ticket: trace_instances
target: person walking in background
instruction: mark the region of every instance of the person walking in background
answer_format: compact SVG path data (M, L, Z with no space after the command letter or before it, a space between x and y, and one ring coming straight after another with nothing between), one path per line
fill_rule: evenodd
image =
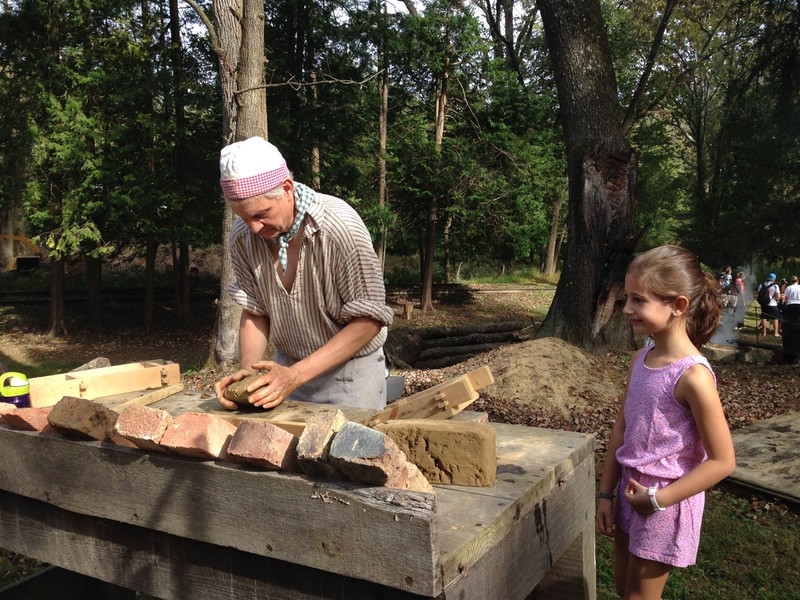
M778 301L780 297L780 289L776 281L777 276L773 273L770 273L766 281L759 285L757 292L757 299L761 308L761 322L762 336L767 337L767 322L772 319L773 325L773 332L776 337L780 337L780 315L778 311Z
M744 325L745 314L747 309L748 299L745 295L745 272L739 271L734 281L734 285L737 291L739 299L736 310L736 324L735 329L741 329Z
M239 405L223 397L227 386L259 371L267 371L248 386L250 404L267 409L276 406L287 399L381 409L386 404L386 370L383 345L395 312L386 304L382 270L366 227L355 210L341 199L319 193L294 180L279 150L263 138L255 137L223 147L219 159L222 192L237 218L231 229L231 255L235 280L229 292L242 309L239 334L240 370L216 383L215 390L220 405L234 411ZM263 360L270 340L275 344L274 360Z
M791 278L791 284L786 287L785 292L786 314L786 319L789 321L796 322L800 321L800 284L796 275L792 275Z
M601 533L615 538L615 582L617 591L622 597L652 600L660 599L671 569L695 564L704 509L705 491L733 472L736 463L733 444L710 365L698 348L711 338L720 320L719 286L712 276L704 273L698 260L688 250L675 246L662 246L641 254L630 265L625 280L627 300L623 310L637 336L649 336L653 342L634 356L629 373L627 390L608 444L598 495L597 522Z
M785 290L788 286L788 282L785 278L780 280L779 284L779 288L778 309L779 319L782 320L786 318L786 313L785 306L786 308Z

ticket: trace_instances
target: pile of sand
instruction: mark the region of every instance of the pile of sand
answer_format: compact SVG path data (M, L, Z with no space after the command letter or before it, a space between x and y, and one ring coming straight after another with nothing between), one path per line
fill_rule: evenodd
M625 365L593 356L558 338L549 337L505 346L443 370L444 380L485 365L489 366L495 378L495 384L484 389L482 395L511 401L523 405L534 405L545 409L558 408L566 417L585 408L589 409L619 402L623 394L626 373Z

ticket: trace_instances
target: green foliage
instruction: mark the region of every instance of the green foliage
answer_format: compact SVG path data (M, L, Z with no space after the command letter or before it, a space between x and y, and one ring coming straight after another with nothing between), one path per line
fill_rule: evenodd
M461 272L479 255L495 273L525 265L543 265L557 199L566 198L566 166L558 107L542 29L530 1L515 4L511 51L473 8L437 0L418 3L419 17L399 11L384 15L381 3L279 1L265 4L270 139L283 151L298 180L309 183L318 175L322 191L343 197L358 208L376 240L386 230L389 253L419 256L431 197L438 198L436 274ZM23 0L0 13L0 134L0 210L23 208L22 230L48 238L57 252L104 252L103 248L185 240L196 247L218 242L221 208L217 178L220 110L215 58L201 27L183 29L185 123L179 128L175 120L176 98L168 25L162 12L141 13L139 2ZM676 7L629 137L639 156L637 227L645 229L644 246L674 241L692 247L710 264L780 263L800 255L799 241L790 232L800 210L796 177L800 161L799 83L792 66L799 50L796 2L712 3L705 1ZM602 2L613 55L622 110L632 99L663 10L663 2ZM389 74L388 205L378 204L378 70L387 65ZM445 62L449 65L448 113L441 154L434 144L435 99ZM321 172L312 174L310 156L318 149ZM568 212L564 205L556 228L563 234ZM189 10L181 18L196 25L197 17Z
M100 231L94 223L86 222L82 224L74 224L70 227L53 230L34 237L33 241L38 244L42 244L48 249L50 256L53 260L60 260L80 255L87 255L96 258L111 254L114 250L113 246L104 243Z

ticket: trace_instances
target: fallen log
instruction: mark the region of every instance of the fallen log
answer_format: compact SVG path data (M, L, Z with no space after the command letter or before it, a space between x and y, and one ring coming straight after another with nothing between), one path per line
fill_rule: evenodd
M514 331L522 329L531 325L530 321L511 321L509 322L500 322L470 325L455 327L437 327L421 329L418 332L421 338L425 340L465 335L476 333L489 333L507 331Z
M452 347L490 343L507 342L515 340L517 333L515 330L487 333L471 333L464 335L429 339L424 342L424 349L432 348Z
M418 367L421 361L449 357L454 357L469 354L473 355L482 353L506 345L505 343L487 343L483 344L475 344L462 346L442 347L429 348L422 351L416 364Z
M415 368L420 369L438 369L458 364L478 355L476 354L467 354L465 355L451 356L447 357L422 361L415 363Z

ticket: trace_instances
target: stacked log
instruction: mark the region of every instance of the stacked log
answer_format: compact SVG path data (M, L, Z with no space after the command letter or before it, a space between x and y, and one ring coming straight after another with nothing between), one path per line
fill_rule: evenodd
M421 350L413 367L420 369L430 369L441 368L457 364L484 352L531 337L533 327L531 322L519 321L510 321L448 328L440 327L417 330L417 334L422 338Z

